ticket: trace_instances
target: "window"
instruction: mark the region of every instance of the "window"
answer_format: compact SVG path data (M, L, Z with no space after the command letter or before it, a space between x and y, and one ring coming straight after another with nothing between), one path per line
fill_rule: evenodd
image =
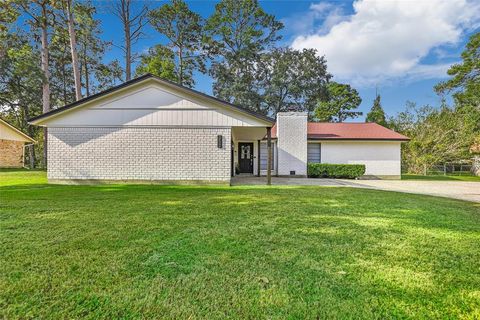
M267 143L265 142L261 142L260 145L260 170L267 170L267 162L268 154ZM271 166L271 170L274 170L274 153L273 142L271 150L272 148Z
M308 159L308 163L321 163L321 144L319 143L308 143L307 147Z

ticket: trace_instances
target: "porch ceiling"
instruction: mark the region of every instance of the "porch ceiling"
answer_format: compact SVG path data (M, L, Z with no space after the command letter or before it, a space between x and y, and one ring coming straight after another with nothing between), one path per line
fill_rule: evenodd
M266 127L232 127L232 132L233 140L238 141L255 141L260 140L264 138L267 132Z

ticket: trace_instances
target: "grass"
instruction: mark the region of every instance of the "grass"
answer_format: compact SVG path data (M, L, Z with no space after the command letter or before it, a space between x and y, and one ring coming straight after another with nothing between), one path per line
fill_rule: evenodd
M428 176L420 175L406 174L408 175L402 175L402 180L421 180L442 181L465 181L480 182L480 176L466 175L432 175Z
M198 187L134 185L74 186L46 185L44 172L2 171L0 178L0 318L69 318L106 319L117 318L292 319L453 318L478 319L480 315L480 208L478 204L434 197L361 189L309 187Z

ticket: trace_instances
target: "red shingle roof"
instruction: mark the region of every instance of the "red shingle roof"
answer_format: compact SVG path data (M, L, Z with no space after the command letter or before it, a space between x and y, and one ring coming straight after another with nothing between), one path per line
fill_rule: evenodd
M310 122L307 129L308 139L317 140L389 140L408 141L409 138L396 132L375 123L316 123ZM272 129L272 138L276 138L276 124Z

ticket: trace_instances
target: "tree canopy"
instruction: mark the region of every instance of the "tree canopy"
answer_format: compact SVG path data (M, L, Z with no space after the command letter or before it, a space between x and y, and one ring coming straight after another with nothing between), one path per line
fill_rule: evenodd
M457 103L463 105L467 104L475 106L480 106L480 33L475 33L470 38L470 39L461 55L462 61L451 66L447 73L451 78L446 81L440 83L435 86L435 90L439 93L448 93L452 92Z
M318 121L338 122L342 122L350 118L355 118L363 114L361 113L363 112L355 111L360 105L362 100L359 95L357 90L346 84L342 84L335 82L329 82L326 88L326 97L324 100L319 102L317 107L315 110L315 116Z
M167 45L169 49L173 51L175 56L175 69L176 77L175 81L184 86L192 87L194 84L193 72L197 70L201 71L205 71L205 57L202 51L203 46L202 42L203 24L203 20L200 15L190 10L187 4L182 0L172 0L171 4L165 4L155 10L150 11L149 15L150 19L150 24L160 33L167 37L169 41ZM162 51L169 56L168 51L156 49L157 59Z
M326 98L326 86L331 76L327 71L327 67L325 58L320 56L314 49L306 49L299 51L288 48L278 48L261 55L257 73L259 74L260 80L258 86L264 89L261 99L265 105L264 109L266 113L274 115L278 112L287 111L293 109L308 112L311 119L318 101Z
M139 64L136 70L136 75L139 76L143 74L150 73L162 78L175 82L178 82L179 80L178 74L176 70L173 51L167 47L162 45L158 45L149 49L147 53L141 56Z
M260 58L261 53L267 49L271 49L280 38L279 31L283 28L283 24L274 17L263 10L257 0L223 0L215 6L215 11L207 21L205 26L206 36L205 43L210 55L213 59L211 64L210 73L213 79L213 93L221 99L238 104L255 111L265 113L261 105L261 96L258 92L256 68Z
M387 125L386 116L386 115L381 105L381 99L380 95L377 94L374 100L374 101L373 105L371 109L367 114L366 118L366 122L372 122L385 126Z

